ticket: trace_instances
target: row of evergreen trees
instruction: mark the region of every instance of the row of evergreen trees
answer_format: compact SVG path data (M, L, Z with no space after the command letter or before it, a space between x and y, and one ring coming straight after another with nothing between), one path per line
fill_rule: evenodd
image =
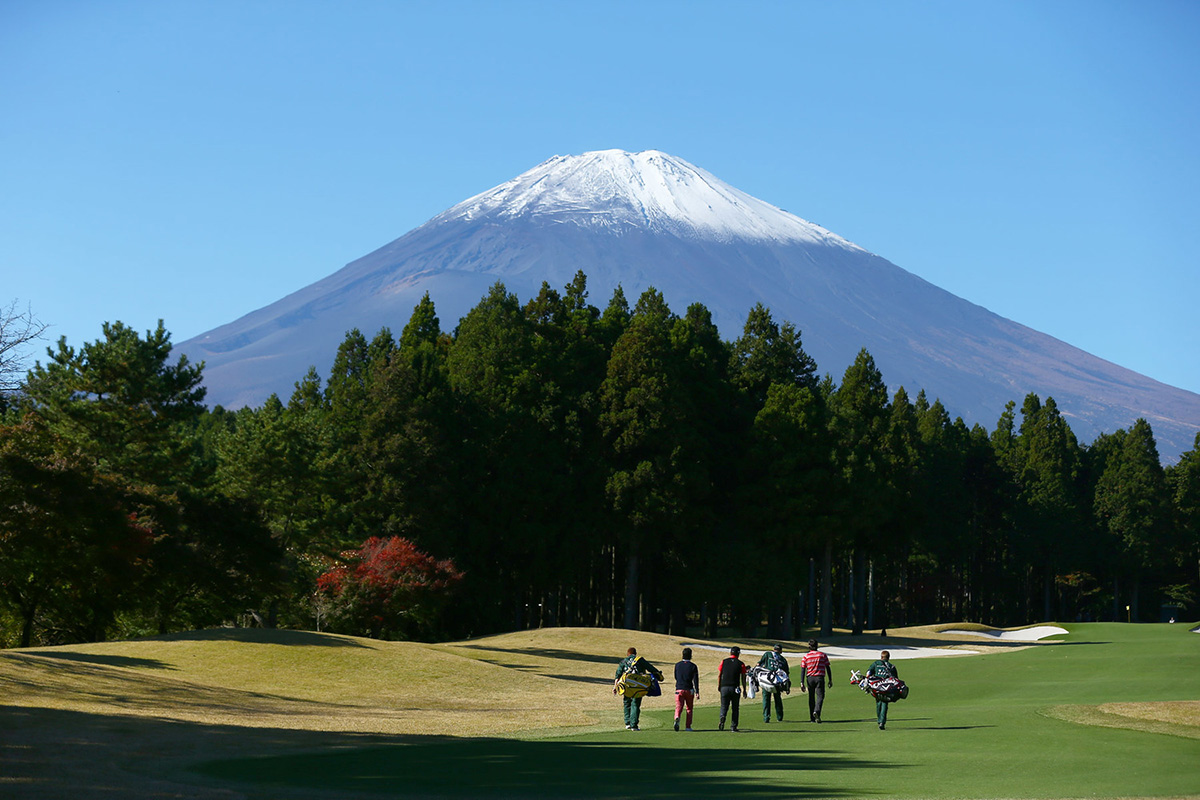
M203 408L200 367L169 361L169 337L161 327L144 338L118 323L77 353L63 341L9 404L0 442L0 601L9 643L89 639L209 625L238 618L305 628L336 617L316 586L344 553L373 538L401 537L465 575L437 616L405 612L370 630L396 636L460 636L538 625L620 626L714 635L719 626L794 638L800 626L870 628L962 619L1003 626L1053 619L1157 619L1162 603L1194 607L1200 568L1200 444L1164 471L1146 420L1082 446L1050 398L1010 403L992 432L951 419L941 403L899 388L893 395L866 350L834 381L803 351L799 330L755 306L736 342L722 341L707 309L696 303L678 316L652 288L631 309L619 288L603 311L590 304L581 272L560 294L548 286L524 306L499 283L447 334L426 296L396 339L386 328L369 340L356 329L345 337L326 381L311 369L289 398L234 412Z

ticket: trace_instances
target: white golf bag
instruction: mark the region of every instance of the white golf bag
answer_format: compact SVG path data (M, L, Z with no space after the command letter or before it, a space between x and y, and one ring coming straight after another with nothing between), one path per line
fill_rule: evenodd
M790 679L788 673L781 669L772 670L761 666L754 666L749 671L749 680L765 693L778 692L790 693Z

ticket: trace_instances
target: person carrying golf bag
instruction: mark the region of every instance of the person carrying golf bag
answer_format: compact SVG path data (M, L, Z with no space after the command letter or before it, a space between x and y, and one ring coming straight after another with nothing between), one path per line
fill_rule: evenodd
M772 651L765 652L760 659L755 670L760 670L751 678L758 681L763 688L762 701L764 723L770 723L772 698L773 696L777 719L781 723L783 719L783 694L790 691L790 681L780 684L780 680L786 680L790 668L786 658L782 655L782 645L775 644ZM771 683L762 683L760 675L764 669L775 681Z
M871 664L864 677L868 679L878 679L889 678L898 679L898 669L890 661L890 652L885 650L881 654L880 659ZM879 730L884 730L886 725L888 708L891 699L885 699L881 696L876 696L877 718Z
M629 647L627 653L627 657L618 664L615 672L613 694L622 696L623 702L625 729L633 731L639 731L640 706L643 698L648 694L652 694L655 682L663 679L663 673L644 658L637 655L636 647Z

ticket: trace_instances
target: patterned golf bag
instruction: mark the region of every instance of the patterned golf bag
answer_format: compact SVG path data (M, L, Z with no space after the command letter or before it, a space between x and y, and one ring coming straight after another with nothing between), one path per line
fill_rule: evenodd
M856 685L865 692L871 695L876 699L888 703L908 698L909 691L907 685L897 677L864 677L856 670L852 670L850 684Z

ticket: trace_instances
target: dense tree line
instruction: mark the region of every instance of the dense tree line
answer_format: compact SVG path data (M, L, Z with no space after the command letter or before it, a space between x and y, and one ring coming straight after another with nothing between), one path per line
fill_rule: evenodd
M707 309L696 303L677 315L654 288L630 304L619 288L602 310L590 303L582 272L561 293L547 285L524 306L499 283L448 333L426 295L400 333L349 331L325 379L310 369L288 397L234 412L203 407L202 368L170 357L170 337L161 325L143 337L117 322L78 352L62 341L4 401L0 443L0 632L9 646L98 639L234 622L333 629L362 634L432 638L547 625L615 626L714 635L719 628L795 638L801 627L868 629L962 619L1002 626L1052 619L1156 619L1166 603L1194 614L1200 575L1200 444L1164 470L1146 420L1082 446L1051 397L1010 403L992 431L967 425L921 391L890 391L865 349L836 381L804 351L799 329L757 305L735 342L722 341Z

